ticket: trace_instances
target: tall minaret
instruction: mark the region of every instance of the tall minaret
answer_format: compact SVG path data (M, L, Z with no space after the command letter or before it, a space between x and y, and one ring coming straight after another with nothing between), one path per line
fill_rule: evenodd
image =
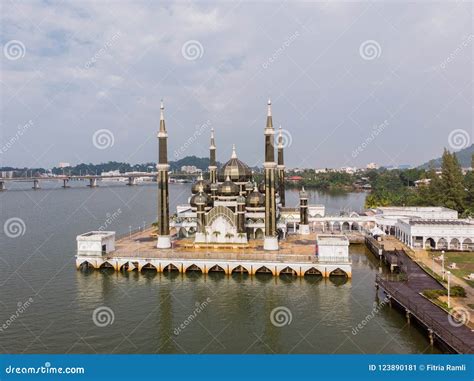
M171 244L169 224L169 201L168 178L169 165L167 155L167 139L168 135L165 126L163 101L161 101L160 114L160 128L158 133L159 147L159 158L157 166L158 174L157 180L159 189L158 190L158 235L157 248L170 248Z
M209 164L210 180L211 184L216 183L217 183L217 175L216 154L216 148L214 134L214 130L212 127L211 132L210 155L210 166Z
M265 227L264 250L279 250L276 228L276 195L275 183L276 167L274 151L274 131L272 119L271 101L269 99L268 104L267 122L264 134L265 134L265 160L264 164L265 176Z
M283 142L282 129L280 125L279 129L278 142L278 163L277 167L278 173L278 182L279 188L278 192L280 197L281 204L284 208L285 204L285 172L284 157L283 148L284 150Z

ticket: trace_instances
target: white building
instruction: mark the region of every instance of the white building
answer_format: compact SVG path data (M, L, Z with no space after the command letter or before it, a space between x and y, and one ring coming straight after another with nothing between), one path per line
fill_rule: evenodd
M404 219L399 219L395 225L395 236L401 241L412 248L418 248L446 250L474 250L474 221L466 220L442 219L416 219L406 218Z
M70 163L66 162L61 162L58 164L58 168L64 168L71 167Z
M349 242L348 238L344 235L326 235L317 235L317 254L319 261L336 262L349 262Z
M437 220L458 220L458 212L454 210L442 207L380 207L372 210L374 214L376 225L387 234L395 235L395 226L398 220L410 218L414 219Z
M181 168L181 172L193 174L201 171L200 169L193 165L191 165L186 166L182 166Z
M76 236L77 246L77 255L83 256L87 256L100 257L115 250L115 232L111 231L92 231Z

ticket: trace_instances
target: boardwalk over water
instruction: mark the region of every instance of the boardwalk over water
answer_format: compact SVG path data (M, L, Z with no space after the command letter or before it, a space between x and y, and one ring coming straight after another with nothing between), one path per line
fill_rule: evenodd
M464 324L454 324L455 322L446 311L436 305L426 298L421 293L427 289L445 289L442 285L428 274L402 250L394 250L396 251L386 253L391 265L395 260L397 266L402 273L406 274L406 278L399 280L394 277L377 275L376 281L377 285L383 288L386 294L405 310L408 318L412 315L424 326L428 329L431 340L437 340L442 342L456 352L461 353L474 353L474 332Z

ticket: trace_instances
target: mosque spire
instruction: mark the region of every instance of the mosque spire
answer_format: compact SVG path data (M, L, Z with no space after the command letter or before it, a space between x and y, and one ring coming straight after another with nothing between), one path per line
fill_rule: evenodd
M237 157L236 151L235 144L233 144L232 149L232 153L231 157L232 159L236 159Z
M163 99L161 100L160 109L160 132L165 133L166 131L164 115L164 106Z
M272 114L271 101L272 100L268 99L267 106L267 121L266 128L270 128L273 129Z
M277 154L278 156L277 161L278 193L280 197L280 204L284 207L286 203L285 196L285 175L284 154L284 150L283 137L282 128L280 124L278 135L278 141Z
M209 166L210 180L211 183L217 183L217 170L216 153L216 149L214 133L214 128L211 128L210 150L210 162Z

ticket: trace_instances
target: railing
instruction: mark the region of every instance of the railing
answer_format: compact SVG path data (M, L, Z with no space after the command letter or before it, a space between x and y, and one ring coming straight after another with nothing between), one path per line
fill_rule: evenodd
M401 305L407 309L421 321L427 328L432 329L437 336L456 351L460 353L473 353L474 349L469 343L455 335L448 329L443 326L437 321L430 316L430 314L420 309L417 304L411 301L392 284L388 283L380 274L376 274L376 283L380 284L390 296L397 300ZM440 308L434 304L431 305L435 308ZM446 311L439 309L444 312L448 315ZM447 315L445 319L449 319Z

